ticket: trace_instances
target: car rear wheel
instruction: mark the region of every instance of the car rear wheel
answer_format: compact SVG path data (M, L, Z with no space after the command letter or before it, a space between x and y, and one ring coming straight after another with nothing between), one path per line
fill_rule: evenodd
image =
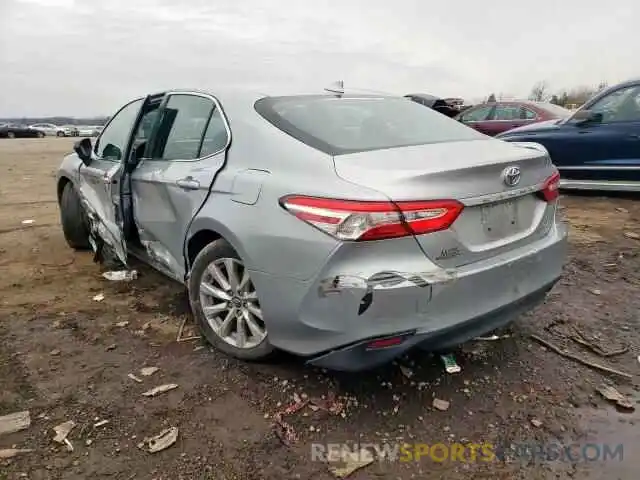
M38 132L37 135L38 138L44 138L45 136L46 135L42 132Z
M58 131L57 134L58 137L64 137L65 135L65 133L61 131Z
M13 132L8 132L6 137L11 139L15 138L15 133Z
M236 251L225 240L217 240L206 246L196 257L188 283L190 303L196 322L205 338L218 349L234 357L244 360L263 360L272 355L275 350L268 340L267 330L255 287L252 282L250 275Z
M65 239L70 247L77 250L88 250L91 246L89 240L89 230L87 218L79 196L72 184L69 182L64 187L60 202L60 208L61 222Z

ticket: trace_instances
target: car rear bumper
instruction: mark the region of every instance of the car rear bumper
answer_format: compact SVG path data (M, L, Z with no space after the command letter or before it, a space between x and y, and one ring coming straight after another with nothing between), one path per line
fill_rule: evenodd
M375 339L370 339L346 346L312 358L306 362L312 365L339 371L360 371L376 367L387 363L410 350L417 348L435 352L448 350L465 342L508 324L520 315L529 311L544 301L546 295L556 283L558 278L549 284L503 307L442 329L423 333L411 332L398 332L397 334ZM402 337L402 342L396 345L382 348L370 348L371 343L378 340L396 339Z
M449 270L438 267L425 256L412 238L370 244L362 243L334 253L324 269L313 279L305 281L273 276L260 272L251 272L252 279L259 293L262 310L266 318L270 342L278 348L309 358L310 363L343 370L357 370L382 363L417 345L436 350L448 348L508 323L543 300L544 295L559 278L566 258L567 238L566 224L555 223L546 237L493 258ZM376 351L364 348L371 340L399 335L410 335L400 345Z

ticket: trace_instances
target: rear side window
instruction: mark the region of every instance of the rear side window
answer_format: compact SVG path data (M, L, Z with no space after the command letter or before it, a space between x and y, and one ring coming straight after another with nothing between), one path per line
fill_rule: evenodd
M492 104L488 106L484 106L472 109L466 112L462 116L462 122L475 122L484 121L488 119L494 107Z
M276 127L300 141L330 155L337 155L367 151L443 142L485 139L485 136L466 126L433 110L401 97L364 97L294 96L292 97L268 97L258 100L255 105L256 111Z
M154 158L166 160L192 160L198 158L203 135L214 107L214 102L210 99L205 97L187 94L175 94L170 96L163 112L158 140L154 154Z
M516 120L520 118L520 107L516 105L498 105L494 113L494 120L503 121L511 121Z
M228 140L228 133L224 118L222 116L219 109L215 108L212 114L205 132L200 153L200 157L211 155L220 151L226 147Z

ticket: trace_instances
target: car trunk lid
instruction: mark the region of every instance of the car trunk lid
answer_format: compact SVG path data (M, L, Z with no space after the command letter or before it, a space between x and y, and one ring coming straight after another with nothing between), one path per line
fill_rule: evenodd
M543 183L556 171L546 152L534 144L514 144L490 139L473 141L451 142L371 151L335 156L334 161L336 172L343 180L378 190L395 202L414 200L456 199L466 207L448 230L415 236L424 253L434 262L445 268L456 267L491 257L533 241L545 235L553 223L555 208L539 196ZM508 175L514 167L519 170L519 178L511 182Z

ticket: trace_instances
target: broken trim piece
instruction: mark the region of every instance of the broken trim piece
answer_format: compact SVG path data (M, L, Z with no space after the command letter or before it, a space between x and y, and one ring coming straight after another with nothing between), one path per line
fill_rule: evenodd
M322 298L333 293L339 293L345 290L362 289L368 291L398 288L414 287L425 288L435 283L445 283L454 280L457 274L453 271L444 270L437 272L411 273L405 273L393 271L384 271L376 273L368 277L353 275L337 275L321 280L319 287L319 294Z

